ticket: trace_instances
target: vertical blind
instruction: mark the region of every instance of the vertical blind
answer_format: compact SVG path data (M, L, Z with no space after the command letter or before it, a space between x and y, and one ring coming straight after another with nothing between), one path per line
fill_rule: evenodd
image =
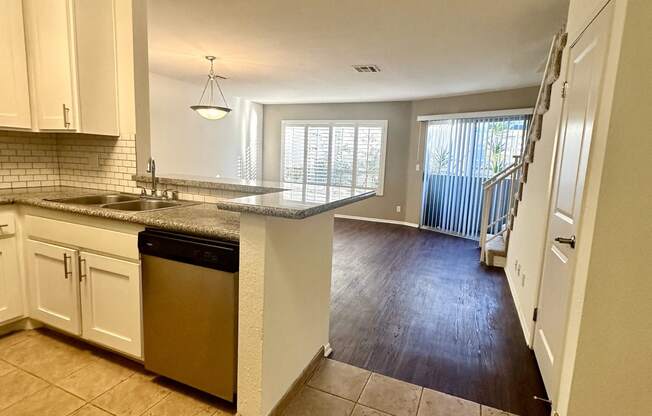
M285 185L297 190L297 198L321 202L328 200L332 197L349 196L374 190L381 196L383 188L384 165L387 121L282 121L282 132L281 178Z
M422 211L421 223L425 227L464 237L477 239L480 234L480 225L484 182L514 162L514 156L520 156L530 118L529 114L516 116L469 118L430 121L427 128ZM507 182L499 200L492 201L492 209L507 210L511 184Z

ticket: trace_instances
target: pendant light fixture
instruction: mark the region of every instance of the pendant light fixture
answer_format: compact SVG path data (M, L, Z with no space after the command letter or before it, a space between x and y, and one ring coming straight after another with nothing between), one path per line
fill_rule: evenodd
M208 79L202 93L198 104L190 107L191 109L195 111L204 118L210 120L216 120L224 118L231 110L228 105L217 79L227 79L214 73L213 62L216 58L215 56L207 56L205 57L210 63L210 69L208 75ZM224 106L215 105L214 98L214 94L216 87L219 92L223 102ZM208 89L207 103L202 102Z

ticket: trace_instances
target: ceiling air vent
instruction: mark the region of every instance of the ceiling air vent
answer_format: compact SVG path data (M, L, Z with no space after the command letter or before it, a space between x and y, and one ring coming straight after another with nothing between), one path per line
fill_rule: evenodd
M376 65L353 65L353 67L357 72L364 73L376 73L381 71L380 68Z

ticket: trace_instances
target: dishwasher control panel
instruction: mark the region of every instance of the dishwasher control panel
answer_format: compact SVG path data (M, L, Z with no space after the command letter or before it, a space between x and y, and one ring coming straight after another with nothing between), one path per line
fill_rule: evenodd
M227 272L237 272L239 268L239 244L233 242L209 239L153 229L147 229L139 234L138 243L139 250L141 254L149 255Z

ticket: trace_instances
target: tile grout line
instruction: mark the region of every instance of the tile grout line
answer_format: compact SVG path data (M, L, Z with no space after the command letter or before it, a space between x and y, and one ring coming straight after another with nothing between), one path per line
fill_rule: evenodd
M371 378L374 373L370 371L369 370L369 374L366 380L362 389L358 395L358 396L356 399L355 403L358 404L361 397Z
M320 392L336 398L340 399L356 404L357 402L352 401L352 400L324 390L316 387L311 386L307 384L305 384L301 387L303 387Z
M128 377L118 383L112 387L98 395L89 402L88 403L93 405L109 413L114 414L114 413L105 408L98 404L93 403L94 401L108 392L113 389L124 383L136 374L135 372Z
M419 412L420 411L423 398L423 394L426 388L421 386L420 396L418 402L417 409L415 415L416 416L418 416Z
M33 372L18 365L5 360L3 360L18 369L48 384L49 386L57 388L78 398L86 402L87 400L66 389L62 387L57 385L56 382L52 382L49 380ZM88 363L79 369L74 371L71 373L61 377L59 381L64 379L74 374L78 371L87 367L91 363ZM38 392L43 390L43 389Z
M145 415L145 413L146 413L157 405L162 402L169 397L172 393L172 391L170 390L159 400L147 408L141 413L140 412L140 416Z
M376 372L370 371L370 374L361 393L360 392L360 397L358 397L358 401L355 403L360 405L385 414L392 416L396 416L384 410L379 409L368 404L364 404L359 402L359 400L368 384L372 376L375 374L385 377L389 377Z
M21 400L6 407L1 409L2 412L12 407L26 399L51 388L56 389L81 401L81 405L65 415L71 416L87 405L105 412L110 415L117 416L114 412L94 402L98 398L134 377L138 374L145 376L142 372L128 368L132 372L128 376L99 394L89 399L84 398L62 386L56 384L85 369L94 363L99 362L101 357L94 355L92 349L79 348L61 341L64 346L69 346L78 352L87 352L91 355L91 359L86 363L68 374L51 381L25 368L21 365L15 364L0 357L0 362L6 363L11 369L8 374L16 372L22 372L31 376L44 383L43 387L25 397ZM174 391L164 386L160 386L166 390L162 397L143 410L139 415L144 415L157 405L167 399ZM27 338L7 346L7 348L14 347L31 339ZM219 409L215 408L211 416L217 415ZM149 382L156 383L152 380L157 377L154 375ZM59 344L59 340L54 339L55 343ZM56 344L52 347L57 348ZM43 335L48 339L47 335Z
M13 403L6 407L0 407L0 411L4 412L6 410L21 402L23 400L27 399L33 395L34 395L50 387L50 384L46 382L48 384L42 388L39 389L24 397L18 401ZM14 370L11 371L3 376L4 377L10 374L14 373L18 371L25 371L20 368L15 366L14 365ZM29 373L27 374L34 376L33 374ZM40 379L43 381L45 380Z

